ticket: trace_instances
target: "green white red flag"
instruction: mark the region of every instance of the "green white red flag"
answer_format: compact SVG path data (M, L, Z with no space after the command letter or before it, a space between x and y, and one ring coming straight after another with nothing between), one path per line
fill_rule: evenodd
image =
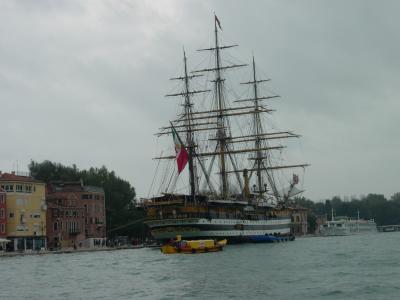
M182 172L186 165L188 161L188 153L183 144L178 134L172 124L172 133L175 146L176 158L178 170L178 175Z

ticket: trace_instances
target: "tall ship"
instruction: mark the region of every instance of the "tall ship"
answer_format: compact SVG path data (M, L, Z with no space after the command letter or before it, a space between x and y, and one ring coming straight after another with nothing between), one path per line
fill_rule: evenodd
M174 238L178 235L185 239L220 239L225 238L230 242L256 242L276 237L291 238L291 198L302 192L300 176L292 170L303 170L308 164L288 163L283 159L284 141L301 137L291 131L280 131L268 125L269 118L274 110L270 108L270 103L279 95L263 93L267 78L258 77L254 55L249 66L244 63L234 63L227 52L238 45L226 45L222 43L221 36L222 30L220 22L215 15L213 42L213 46L197 51L208 54L210 65L189 71L188 58L183 50L183 74L170 79L178 82L179 89L165 96L177 98L178 115L157 133L158 137L172 136L174 148L155 157L158 161L155 178L152 183L153 195L141 200L139 205L146 213L145 223L149 226L152 236L159 241L166 241ZM232 73L247 68L250 77L236 85L244 88L243 97L230 89L233 84Z
M324 224L320 225L320 234L323 236L340 236L358 234L373 233L377 233L377 226L374 219L366 220L359 218L359 211L357 219L352 218L343 216L334 217L332 209L331 221L328 221Z

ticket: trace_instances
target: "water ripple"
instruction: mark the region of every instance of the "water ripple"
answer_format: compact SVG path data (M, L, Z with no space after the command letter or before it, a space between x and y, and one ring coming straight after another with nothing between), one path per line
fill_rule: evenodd
M31 299L35 300L62 299L193 299L215 298L220 299L391 299L398 299L399 292L400 262L397 257L397 252L400 247L400 233L369 235L364 236L298 239L294 243L250 245L237 245L227 246L224 252L195 255L164 255L152 249L141 249L107 252L77 253L53 255L10 257L0 257L1 276L0 285L0 299Z

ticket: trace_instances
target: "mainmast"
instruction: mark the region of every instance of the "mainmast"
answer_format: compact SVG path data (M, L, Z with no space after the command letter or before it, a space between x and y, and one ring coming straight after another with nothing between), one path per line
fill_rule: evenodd
M215 76L213 81L214 85L214 91L216 103L214 110L206 111L201 113L209 114L207 118L216 118L216 135L215 139L217 143L215 154L218 158L219 162L219 172L221 183L221 197L224 198L228 197L229 185L228 187L227 155L232 164L233 168L236 168L233 156L234 152L229 149L227 130L229 126L227 119L228 117L255 113L252 111L245 111L231 112L237 110L243 110L247 107L226 107L224 96L224 78L222 78L222 72L229 69L245 66L247 64L222 65L220 50L236 47L237 45L219 46L218 27L221 29L220 23L217 17L214 15L214 47L198 50L201 51L210 51L214 52L215 58L215 66L212 68L194 71L193 73L200 72L215 72ZM237 176L239 185L241 186L240 178ZM194 119L202 119L206 118L201 116Z
M223 82L221 78L220 52L219 45L218 36L217 19L215 16L215 23L214 21L215 31L215 64L216 68L215 77L215 94L217 102L217 106L219 111L218 114L217 124L220 128L217 132L217 138L219 146L220 167L220 171L222 186L222 197L225 198L228 193L228 184L226 170L225 159L226 139L226 135L223 112L225 107L224 106L224 101L222 93L222 86Z
M253 80L254 100L254 104L256 113L253 115L254 127L254 133L256 137L255 140L255 148L257 149L256 156L257 171L258 185L258 192L261 197L263 193L267 191L263 189L263 182L261 169L262 165L263 155L261 148L261 134L264 133L262 129L262 124L260 119L260 115L258 111L259 105L257 83L255 64L255 60L253 55L252 63L253 71Z

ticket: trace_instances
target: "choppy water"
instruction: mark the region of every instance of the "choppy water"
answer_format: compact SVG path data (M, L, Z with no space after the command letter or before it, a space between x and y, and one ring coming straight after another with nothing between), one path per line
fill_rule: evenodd
M227 246L223 252L194 255L164 255L153 249L143 249L102 252L0 258L0 299L163 299L304 299L400 299L400 233L384 233L358 236L298 239L294 242L277 244L248 244Z

